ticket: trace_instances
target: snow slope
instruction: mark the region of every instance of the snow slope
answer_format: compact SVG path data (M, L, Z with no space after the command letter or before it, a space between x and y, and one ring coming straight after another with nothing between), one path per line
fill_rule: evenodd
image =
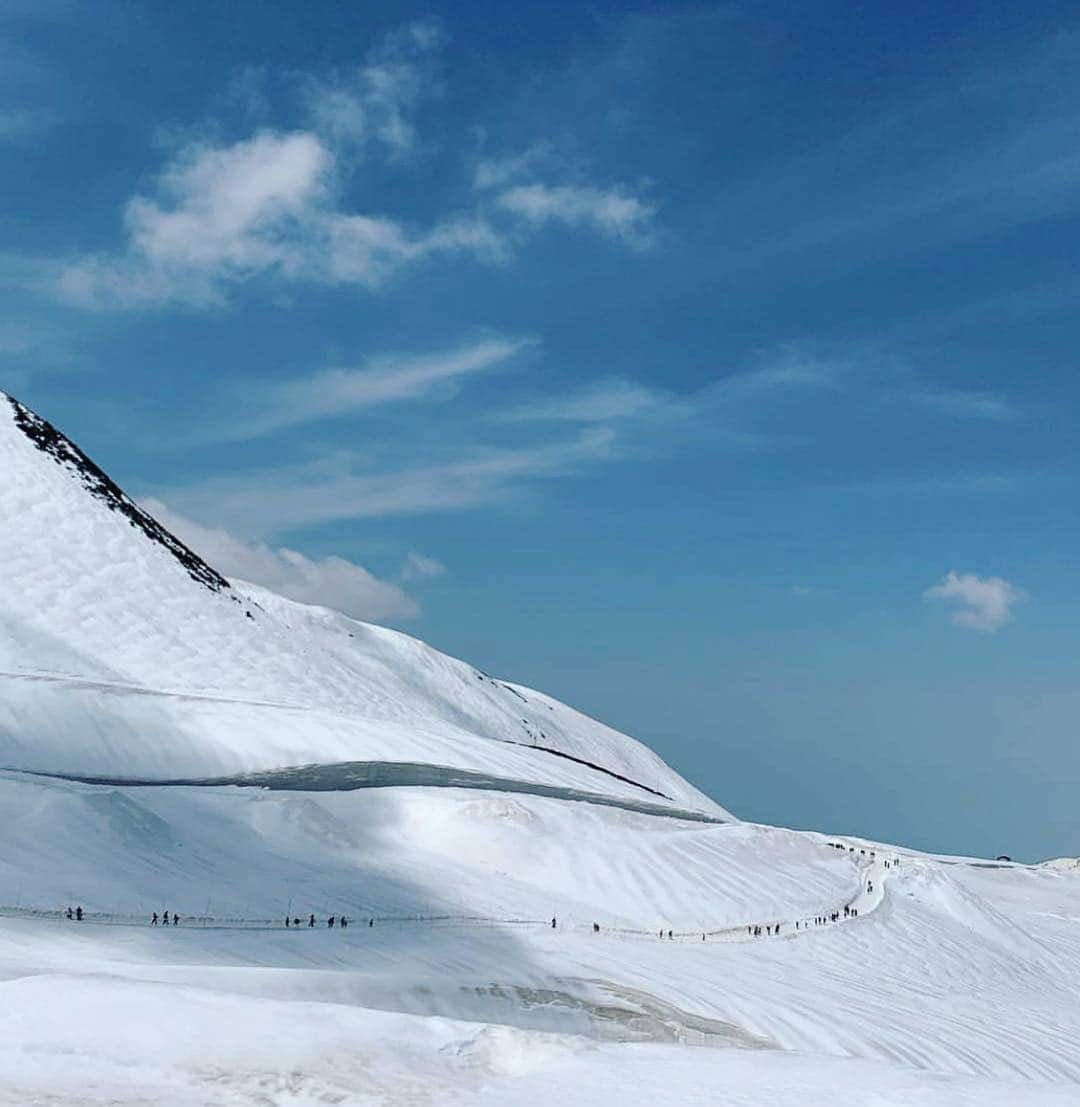
M638 743L538 693L493 679L410 638L226 580L163 531L54 429L3 397L0 404L0 1103L343 1104L661 1104L1054 1107L1080 1104L1080 868L1064 861L1039 867L930 856L862 840L758 826L735 820ZM180 912L180 926L150 926L152 911ZM283 924L313 914L318 926Z
M136 506L75 445L16 401L0 393L0 561L5 573L0 608L0 765L11 768L148 777L205 776L337 761L416 761L672 804L724 818L726 813L679 777L645 746L543 695L495 679L402 633L357 622L334 612L293 602L251 585L226 581Z

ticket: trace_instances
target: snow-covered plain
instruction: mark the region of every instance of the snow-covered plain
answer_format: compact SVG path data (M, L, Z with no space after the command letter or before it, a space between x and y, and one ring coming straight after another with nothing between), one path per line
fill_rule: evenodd
M1080 1105L1080 868L1066 861L1036 867L937 857L847 838L742 823L691 786L642 745L538 693L489 677L410 638L221 578L165 535L61 437L0 394L0 948L0 1101L15 1103L339 1103L883 1105ZM354 763L427 766L440 786L343 787ZM150 927L151 911L180 912L180 926ZM484 790L452 786L461 771L484 776ZM284 928L284 919L312 913L319 925ZM780 923L780 935L753 937L746 928ZM350 919L347 931L325 926L329 914ZM87 910L82 923L64 917L67 905Z

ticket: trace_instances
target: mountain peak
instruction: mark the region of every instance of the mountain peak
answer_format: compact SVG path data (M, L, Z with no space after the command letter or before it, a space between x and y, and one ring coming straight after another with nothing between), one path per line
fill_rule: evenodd
M214 591L224 591L230 588L229 582L140 507L73 442L46 420L8 394L0 392L0 396L11 405L14 425L46 456L65 469L80 482L89 494L106 505L109 509L126 517L132 526L140 530L152 541L165 548L195 581Z

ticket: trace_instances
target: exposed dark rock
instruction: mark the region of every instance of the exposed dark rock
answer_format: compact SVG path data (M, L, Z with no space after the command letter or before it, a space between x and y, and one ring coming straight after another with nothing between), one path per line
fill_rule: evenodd
M132 500L78 447L52 425L8 395L14 415L15 424L40 450L73 474L91 494L110 509L126 517L131 525L142 531L149 539L165 548L195 581L213 591L219 592L231 590L228 581L200 558Z

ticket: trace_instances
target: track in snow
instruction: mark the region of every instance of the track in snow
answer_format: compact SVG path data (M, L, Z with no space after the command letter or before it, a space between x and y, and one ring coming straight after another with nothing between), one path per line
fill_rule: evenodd
M353 921L353 928L366 933L363 919L369 917L381 929L387 926L417 926L456 929L497 926L549 930L550 920L517 917L440 914L432 915L413 914L389 915L361 911ZM859 911L858 917L843 916L841 906L838 921L814 926L810 919L799 918L802 929L796 929L795 918L780 921L781 930L772 937L797 938L868 918L884 900L884 885L892 873L885 869L883 860L879 859L860 871L860 890L845 903ZM279 920L263 918L198 916L183 916L181 929L216 930L276 931L283 929ZM747 931L748 923L711 930L671 930L671 941L697 940L699 935L724 944L769 941L765 935L751 936ZM75 925L141 927L149 925L145 915L89 913ZM0 916L40 921L65 922L64 911L57 909L0 905ZM600 933L621 938L657 938L657 931L652 928L605 926ZM559 922L558 930L585 934L593 930L590 924ZM314 930L321 933L325 926L321 916ZM838 908L834 905L820 912L825 917ZM661 929L659 937L668 941L669 930ZM304 920L296 929L306 931L310 929ZM166 923L160 928L167 933L173 928Z
M551 785L442 766L411 762L356 761L302 766L282 769L214 777L157 779L58 773L7 767L3 771L86 784L120 787L248 787L290 791L348 791L367 788L396 787L456 788L530 794L550 798L616 808L642 814L717 825L730 821L700 812L649 802L626 799L566 787Z

